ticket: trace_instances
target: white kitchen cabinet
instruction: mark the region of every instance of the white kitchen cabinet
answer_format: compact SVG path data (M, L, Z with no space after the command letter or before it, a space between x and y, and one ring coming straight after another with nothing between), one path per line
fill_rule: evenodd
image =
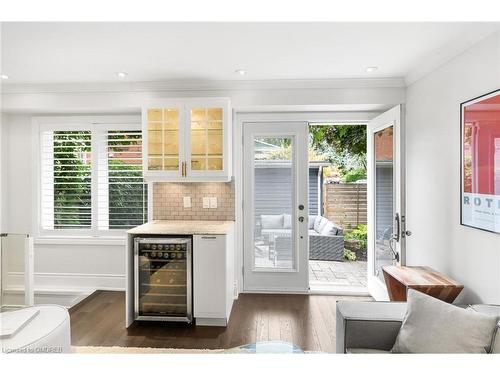
M226 326L229 319L234 298L234 273L233 236L232 231L224 235L197 235L193 236L193 310L197 325L205 325Z
M147 181L168 181L185 182L208 181L229 181L231 177L231 114L229 98L187 98L171 100L157 100L151 101L144 105L142 111L143 147L143 175Z

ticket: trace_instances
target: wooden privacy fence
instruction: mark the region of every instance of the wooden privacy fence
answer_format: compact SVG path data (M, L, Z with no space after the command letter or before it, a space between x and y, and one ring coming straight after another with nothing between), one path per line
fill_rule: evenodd
M366 183L342 183L338 184L323 184L324 204L324 216L346 229L353 228L360 224L367 224L367 187Z

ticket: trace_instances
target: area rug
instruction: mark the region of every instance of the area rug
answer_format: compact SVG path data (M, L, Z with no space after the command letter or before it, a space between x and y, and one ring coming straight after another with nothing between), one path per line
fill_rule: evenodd
M274 342L270 342L268 347L256 352L255 348L255 344L251 344L244 347L239 347L227 349L185 349L141 347L125 347L113 346L109 347L99 346L72 346L72 353L79 354L256 354L293 354L303 353L310 354L320 354L320 352L304 351L306 352L299 351L297 348L290 344L290 351L286 348L273 346Z
M110 346L112 347L89 346L72 346L72 353L81 354L219 354L223 353L234 352L232 349L228 350L220 349L215 350L203 349L185 349L163 348L156 348L126 347Z

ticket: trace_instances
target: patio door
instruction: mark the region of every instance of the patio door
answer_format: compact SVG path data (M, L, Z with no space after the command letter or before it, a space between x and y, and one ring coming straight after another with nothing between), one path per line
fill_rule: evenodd
M243 123L244 147L244 256L243 263L244 291L276 292L285 291L304 292L308 290L308 172L308 122L277 122L275 123Z
M404 149L401 106L397 106L371 120L367 127L367 137L368 217L368 285L370 294L377 300L387 300L388 296L383 274L382 266L396 264L405 264L405 238L408 233L405 227L404 161Z

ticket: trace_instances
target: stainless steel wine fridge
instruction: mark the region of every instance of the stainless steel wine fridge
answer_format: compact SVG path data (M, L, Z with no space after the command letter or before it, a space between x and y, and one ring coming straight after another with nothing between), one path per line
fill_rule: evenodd
M136 238L134 242L135 296L135 319L151 321L178 321L192 323L192 239L187 237L170 238L166 237Z

